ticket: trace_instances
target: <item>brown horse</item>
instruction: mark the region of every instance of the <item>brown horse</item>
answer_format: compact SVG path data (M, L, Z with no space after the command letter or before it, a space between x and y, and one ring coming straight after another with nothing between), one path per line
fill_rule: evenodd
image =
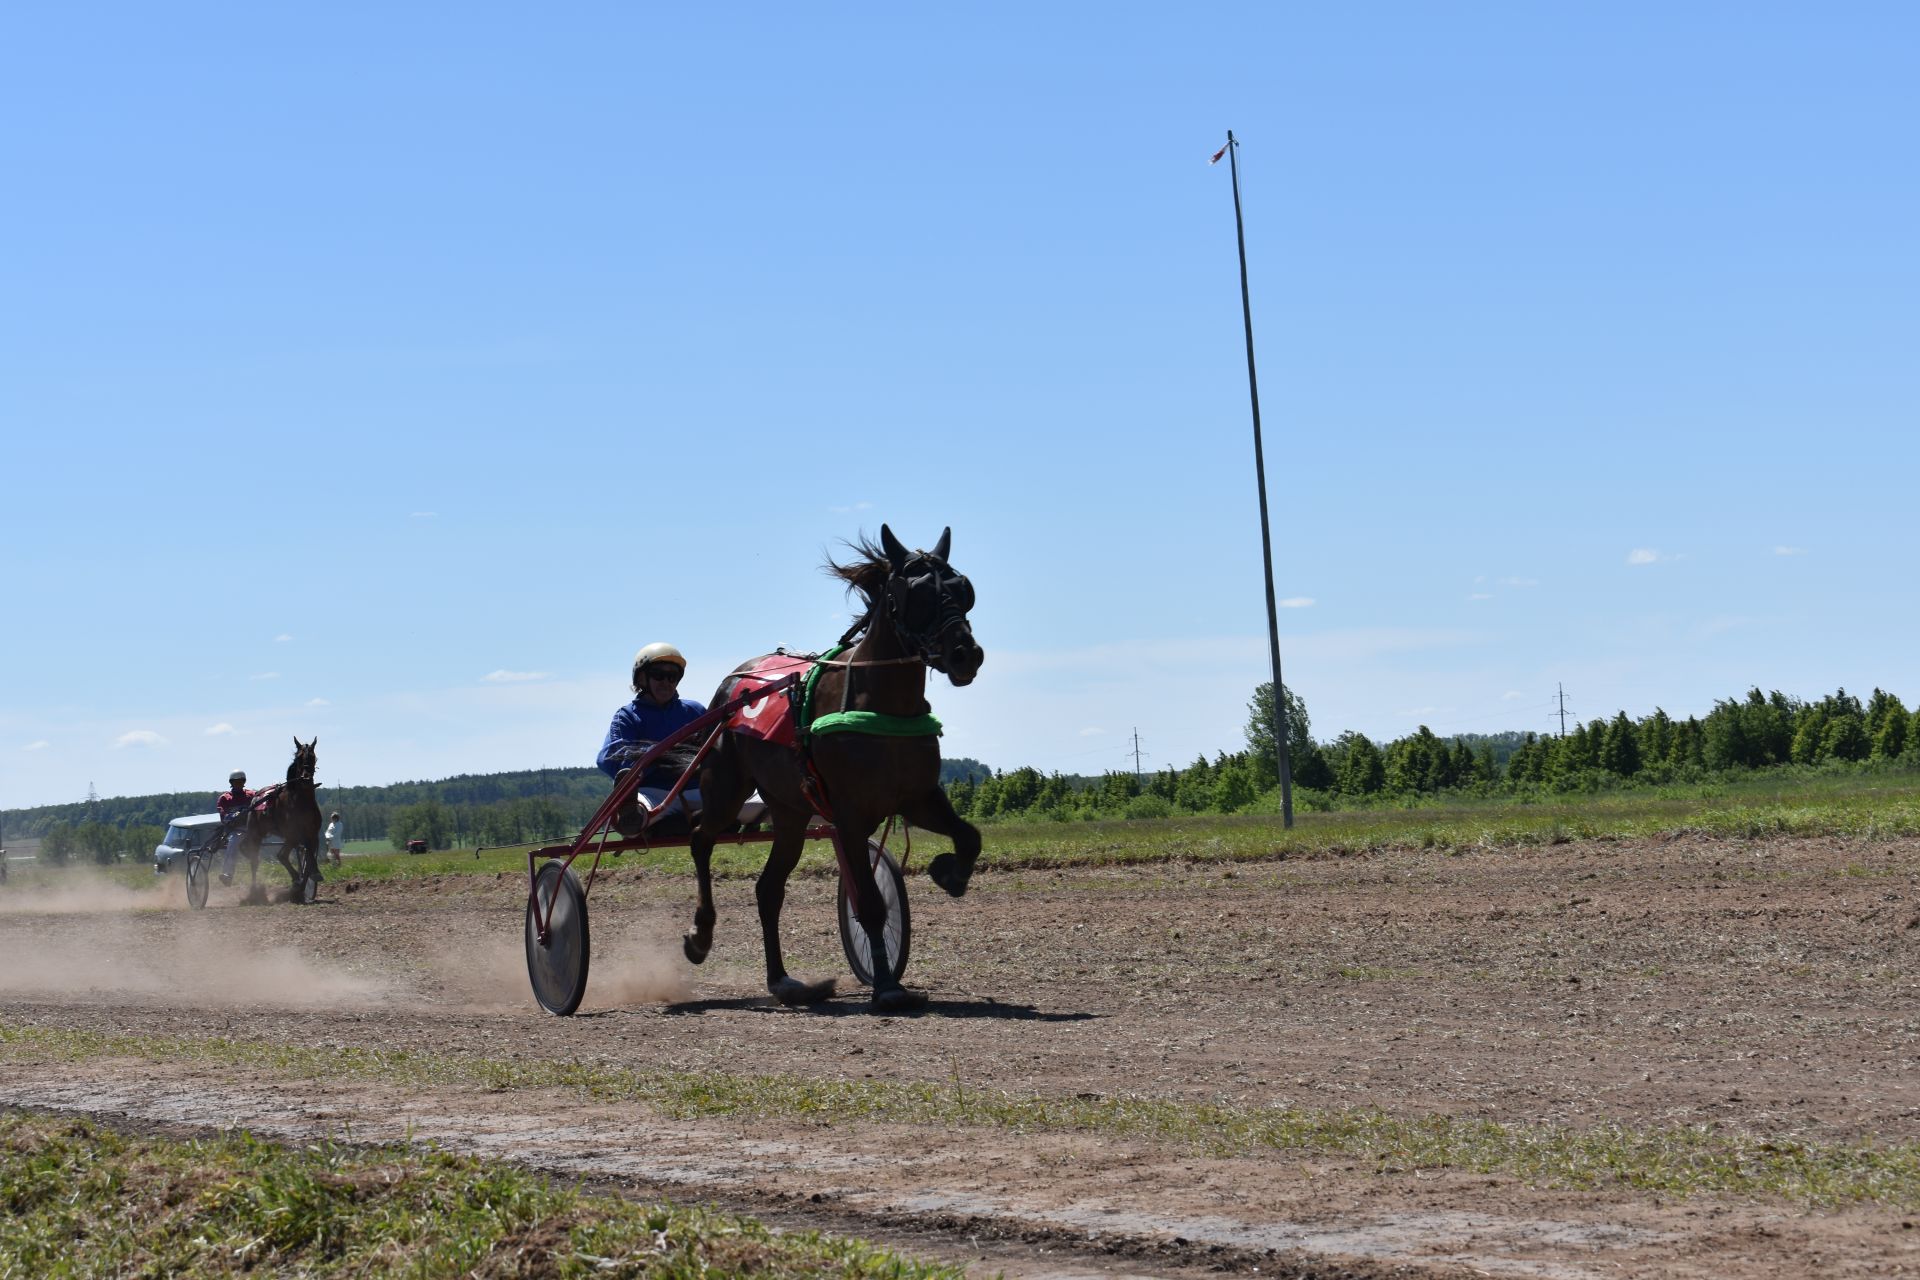
M293 902L310 902L309 888L319 882L317 860L323 822L316 794L317 738L304 744L294 737L295 752L283 785L269 789L265 799L257 799L248 817L239 850L257 874L259 850L266 836L278 836L282 841L277 858L290 876Z
M970 583L947 564L952 532L944 531L934 550L909 552L883 524L879 547L861 537L848 564L829 561L825 569L864 597L868 614L847 636L859 640L825 665L814 687L812 706L913 718L929 713L925 692L927 667L943 672L956 687L970 684L985 657L966 618L974 600ZM836 732L811 739L811 765L825 792L842 865L854 889L854 915L871 942L874 1009L893 1012L925 1004L925 995L902 987L885 942L886 909L867 851L868 839L883 821L898 813L915 825L950 837L955 849L931 860L928 876L953 897L964 895L981 847L980 832L955 813L941 785L938 737ZM788 975L782 959L778 925L788 879L801 854L813 807L808 796L808 762L797 749L727 731L701 770L702 816L690 842L699 886L693 930L683 939L684 953L697 965L709 954L716 917L709 874L712 849L756 787L767 804L774 840L756 887L769 990L783 1004L816 1003L833 993L833 980L807 984ZM728 699L737 675L755 664L743 663L716 693L715 705Z

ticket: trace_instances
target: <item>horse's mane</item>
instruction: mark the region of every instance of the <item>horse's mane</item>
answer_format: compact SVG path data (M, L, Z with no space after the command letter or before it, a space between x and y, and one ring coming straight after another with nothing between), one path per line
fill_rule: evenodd
M826 573L843 581L850 591L858 590L868 605L872 605L890 573L890 564L884 551L862 533L857 539L844 544L855 556L849 562L841 563L829 557L823 568Z

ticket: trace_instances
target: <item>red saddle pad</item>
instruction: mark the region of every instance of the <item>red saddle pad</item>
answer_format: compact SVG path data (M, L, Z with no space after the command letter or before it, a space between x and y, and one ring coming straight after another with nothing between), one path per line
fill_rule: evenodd
M792 690L761 697L735 711L725 725L728 730L790 747L798 746L798 730L795 706L800 686L796 685ZM815 664L812 658L780 654L773 654L757 659L749 668L730 677L723 692L724 699L767 687L796 672L803 676Z

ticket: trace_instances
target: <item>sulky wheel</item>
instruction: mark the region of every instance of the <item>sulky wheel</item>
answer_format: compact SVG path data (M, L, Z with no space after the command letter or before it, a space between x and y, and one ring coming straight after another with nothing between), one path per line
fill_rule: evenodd
M529 980L540 1007L557 1016L570 1016L580 1005L588 978L590 946L586 895L576 876L560 861L548 861L539 869L526 909L525 942ZM535 906L536 900L548 923L546 942L540 940Z
M317 890L321 879L316 859L311 850L303 850L300 860L300 875L293 885L294 901L302 905L310 905L317 899Z
M210 872L210 857L194 853L188 858L185 870L185 884L188 904L191 908L197 910L204 909L208 901Z
M868 847L876 879L887 913L884 935L896 982L904 975L910 953L911 919L903 873L893 858L875 841L869 839ZM839 928L844 951L853 974L860 984L871 986L874 979L870 941L854 915L844 884L837 896Z

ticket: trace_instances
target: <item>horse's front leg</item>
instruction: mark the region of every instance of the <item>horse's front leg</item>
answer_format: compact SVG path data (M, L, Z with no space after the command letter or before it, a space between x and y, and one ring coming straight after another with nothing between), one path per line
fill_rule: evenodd
M780 921L788 880L803 851L809 816L806 810L772 809L773 839L768 860L756 882L756 901L762 929L768 989L783 1005L816 1004L832 995L836 984L833 978L810 983L791 977L785 967L780 938Z
M835 838L848 879L840 891L852 890L854 917L868 938L873 978L872 1008L879 1012L902 1012L920 1008L928 1002L925 993L909 990L900 983L885 937L888 914L869 853L868 840L873 828L869 824L864 830L843 826L837 829Z
M954 898L965 895L982 847L982 840L979 830L956 813L943 789L937 788L902 808L903 816L914 825L949 838L954 846L953 852L936 855L928 865L928 878Z

